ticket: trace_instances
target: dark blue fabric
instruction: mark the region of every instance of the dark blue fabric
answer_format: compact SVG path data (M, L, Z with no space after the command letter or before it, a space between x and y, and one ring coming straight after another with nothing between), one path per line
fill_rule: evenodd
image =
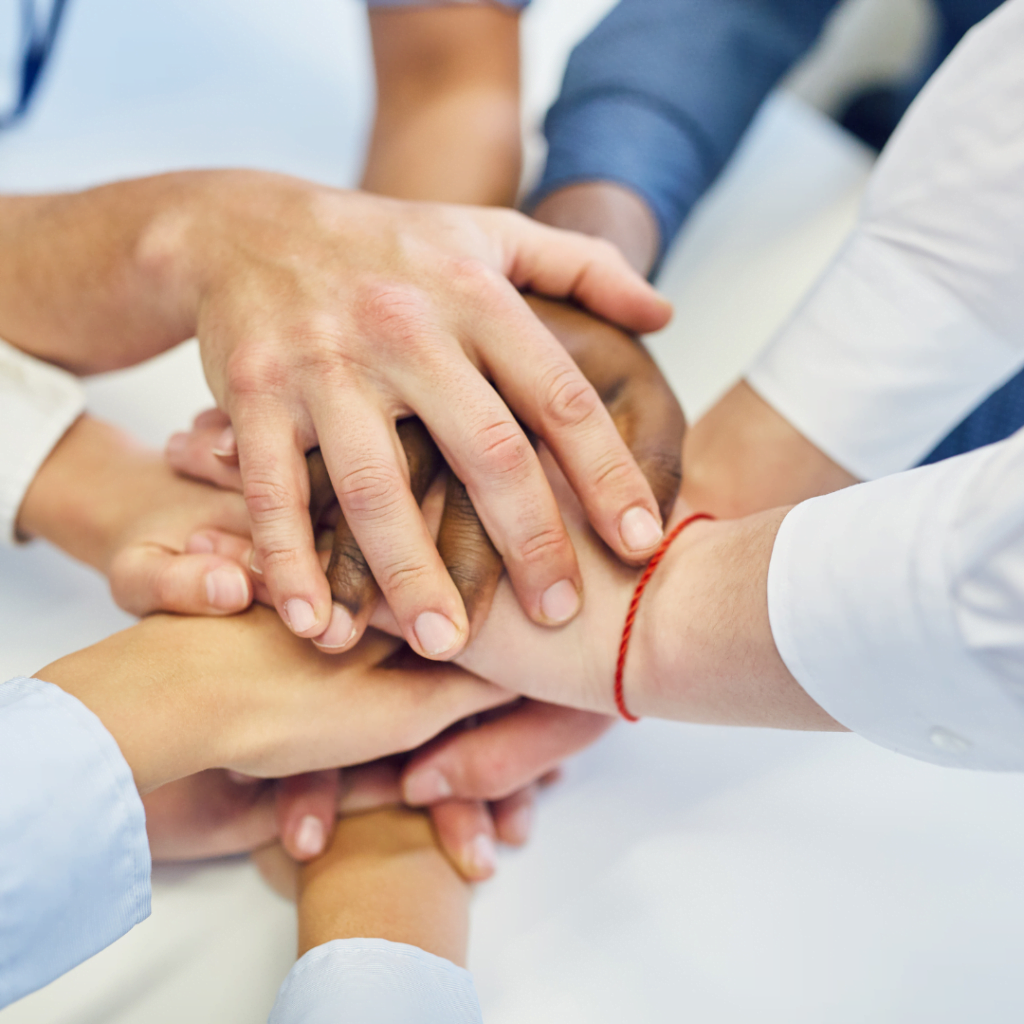
M1002 440L1024 427L1024 369L992 394L944 438L920 464L927 465Z
M45 69L50 59L66 6L66 0L53 0L49 14L42 25L33 0L20 0L23 29L23 48L19 70L20 78L18 92L13 109L6 113L0 113L0 130L22 118L28 110Z
M767 94L794 63L810 49L838 0L623 0L571 54L560 95L544 122L549 152L544 174L528 205L532 206L553 190L578 181L613 181L630 188L646 200L660 227L662 255L694 206L721 171ZM928 71L937 66L968 28L999 6L999 0L938 0L942 20L939 42ZM905 96L908 104L917 90L911 87Z

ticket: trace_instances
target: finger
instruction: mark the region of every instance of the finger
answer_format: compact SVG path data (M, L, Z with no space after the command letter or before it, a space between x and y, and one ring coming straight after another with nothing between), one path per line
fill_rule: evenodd
M276 834L274 785L261 780L240 785L221 770L208 770L160 787L144 796L147 835L154 860L171 861L227 856L252 850L272 840Z
M476 626L485 620L504 567L501 557L488 536L478 516L465 487L455 475L450 473L447 480L444 507L437 540L438 551L461 596L469 619L471 637Z
M497 836L500 841L513 846L522 846L529 840L533 825L538 785L531 785L491 805L491 813Z
M215 554L234 561L244 568L249 566L252 556L252 542L250 538L231 533L227 531L212 528L198 531L186 540L185 551L190 554Z
M496 717L475 729L446 735L413 756L403 774L403 797L412 806L429 805L448 798L498 800L517 792L545 775L568 757L591 744L611 726L613 719L595 714L532 701L526 701L506 714Z
M528 437L501 398L469 361L424 367L419 379L410 384L410 402L427 422L454 474L462 481L489 538L501 556L518 599L525 612L538 624L559 625L572 619L579 609L582 585L576 557L546 475ZM548 335L549 344L571 363L557 342ZM521 366L528 366L532 356L526 355Z
M241 492L242 484L237 462L237 445L228 418L219 410L211 410L197 418L191 431L173 434L168 440L165 450L165 457L173 469L180 474L207 482L225 489ZM201 423L205 415L209 417L205 423Z
M304 637L321 636L331 620L330 591L316 553L309 513L309 478L303 453L293 425L278 409L268 411L267 403L262 403L262 412L255 411L248 405L240 405L233 417L238 435L240 463L244 485L243 492L251 521L255 558L278 613L295 634Z
M682 473L682 442L686 427L683 411L668 382L641 342L613 325L567 304L529 296L527 302L533 311L563 345L594 387L652 489L663 519L667 521L679 491Z
M377 583L347 521L342 516L335 525L333 545L327 575L335 605L341 607L336 614L339 620L334 647L324 644L325 637L316 642L324 649L342 651L353 646L363 633L377 604L380 593ZM409 488L416 503L420 505L441 464L440 453L419 419L410 418L397 423L397 433L404 452L409 474ZM327 636L335 633L334 622Z
M339 797L340 781L338 769L313 772L280 780L277 789L276 810L278 829L282 844L287 853L298 861L310 860L323 852L333 831Z
M240 612L252 604L253 590L250 578L237 562L216 554L185 554L174 552L155 544L146 543L127 547L116 556L108 572L112 594L117 604L125 610L140 616L159 611L191 615L225 615Z
M341 815L355 814L387 806L396 806L402 803L400 784L401 764L399 758L388 758L347 769L342 774L342 783L337 812Z
M658 330L667 324L672 314L671 304L631 267L619 249L610 242L552 228L510 211L486 211L506 240L504 272L518 289L560 298L572 298L591 311L632 331L643 332Z
M486 366L504 398L528 427L546 442L582 503L595 530L623 562L638 563L648 559L662 538L661 517L654 495L598 395L563 346L541 324L517 294L509 288L513 301L496 300L465 326L474 337L490 337ZM465 481L483 518L483 513L469 480Z
M431 814L439 844L461 873L468 881L481 881L491 877L495 872L497 865L494 824L486 804L476 801L453 801L438 804L431 808Z
M468 622L458 591L446 571L412 490L409 471L398 435L376 410L355 396L346 401L342 419L336 407L314 409L320 443L344 518L354 540L410 646L424 657L443 659L454 657L464 646L468 633ZM335 568L360 564L354 547L347 559L331 560ZM344 543L345 535L339 522L335 544ZM341 605L335 604L335 615L348 611ZM347 624L350 630L356 625L349 612ZM373 606L359 609L368 618Z

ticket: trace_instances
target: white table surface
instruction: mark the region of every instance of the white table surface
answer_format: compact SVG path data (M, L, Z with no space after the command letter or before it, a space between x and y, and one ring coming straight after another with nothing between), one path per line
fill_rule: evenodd
M671 1024L1018 1021L1024 1018L1024 994L1018 980L1024 918L1022 778L947 771L903 759L849 736L792 735L644 722L617 730L571 764L565 782L545 796L532 845L502 859L500 874L475 899L471 958L488 1024L609 1024L626 1020ZM341 184L354 179L369 99L363 23L357 3L338 0L205 0L150 0L145 4L76 0L55 69L33 123L0 140L0 189L67 187L170 167L229 164L274 167ZM870 163L866 154L831 124L784 97L771 105L723 183L699 212L665 270L662 283L677 305L676 322L651 343L692 416L707 406L774 330L836 248L851 219ZM153 917L124 939L53 985L0 1013L2 1024L259 1024L294 954L294 912L265 888L246 859L156 869ZM0 553L0 679L26 672L127 624L98 577L42 544ZM193 346L185 346L146 367L90 383L91 408L157 444L208 402ZM607 3L540 0L527 25L527 86L532 117L554 90L568 44Z

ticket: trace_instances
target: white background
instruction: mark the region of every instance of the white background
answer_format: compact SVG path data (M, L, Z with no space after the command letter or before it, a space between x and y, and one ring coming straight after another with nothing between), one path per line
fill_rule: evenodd
M1021 778L950 772L899 758L853 737L724 730L646 722L621 728L571 765L566 781L546 796L531 847L503 860L498 880L478 891L471 956L488 1024L811 1022L1020 1021L1024 1016L1019 965L1022 952L1024 829ZM66 188L178 167L248 165L294 172L340 185L355 182L371 99L364 16L356 0L146 0L73 0L57 62L30 123L0 139L0 189ZM708 405L774 330L827 260L850 223L870 164L870 155L809 107L785 95L771 103L720 187L700 209L667 266L661 283L678 306L675 324L651 343L692 417ZM53 986L0 1013L0 1024L252 1024L264 1019L295 948L292 908L268 892L245 860L156 870L153 917L126 938ZM103 581L42 545L0 553L0 679L32 670L129 622L110 602ZM147 367L90 383L91 408L157 444L209 401L190 345ZM527 121L532 124L555 91L568 46L608 3L538 0L525 25ZM820 62L799 77L800 92L829 105L843 88L835 65ZM921 9L911 3L890 48L899 57L920 44ZM839 49L859 32L871 39L872 19L852 17ZM863 79L866 62L842 74Z

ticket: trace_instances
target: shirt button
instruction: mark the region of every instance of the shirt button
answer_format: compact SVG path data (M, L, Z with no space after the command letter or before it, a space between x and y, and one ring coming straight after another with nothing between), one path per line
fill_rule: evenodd
M947 729L940 727L934 727L929 734L929 738L934 746L948 753L959 754L967 753L971 745L969 741Z

